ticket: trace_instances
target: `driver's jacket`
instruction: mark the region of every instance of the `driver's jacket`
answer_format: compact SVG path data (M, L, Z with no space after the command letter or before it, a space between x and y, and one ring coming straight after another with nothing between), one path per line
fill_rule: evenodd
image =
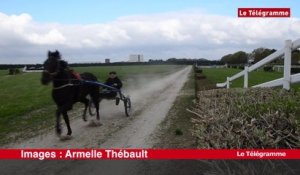
M114 87L118 89L120 89L122 87L122 83L120 79L117 77L113 78L108 78L105 82L106 85Z

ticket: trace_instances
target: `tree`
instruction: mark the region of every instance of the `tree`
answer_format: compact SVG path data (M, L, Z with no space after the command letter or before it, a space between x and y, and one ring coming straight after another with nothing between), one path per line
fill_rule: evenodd
M233 54L230 54L226 55L221 58L221 62L231 64L243 64L247 63L248 59L248 54L246 52L242 51L239 51Z
M233 64L243 64L247 63L248 59L248 54L246 52L242 51L239 51L235 53L232 55L232 60Z
M227 64L225 63L229 63L231 59L232 55L233 54L230 54L226 55L221 58L221 62Z
M275 49L261 48L263 47L255 49L254 49L251 54L251 57L254 58L254 63L258 62L271 54L277 51Z

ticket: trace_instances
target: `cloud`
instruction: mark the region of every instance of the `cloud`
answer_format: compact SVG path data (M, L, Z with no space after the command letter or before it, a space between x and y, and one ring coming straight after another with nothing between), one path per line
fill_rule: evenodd
M240 50L249 51L261 46L278 49L282 48L285 39L296 39L300 37L300 19L296 18L249 18L245 19L227 16L214 15L201 12L190 11L182 11L180 12L146 15L124 16L108 23L77 25L71 25L55 23L43 23L35 21L30 14L10 15L0 13L0 56L0 64L9 63L42 63L46 57L47 50L57 49L61 51L64 58L71 62L103 62L104 58L112 58L113 61L126 61L129 54L137 53L144 54L145 59L164 59L172 57L183 57L217 59L226 54Z
M41 45L46 44L52 45L57 44L64 44L64 43L66 40L62 33L55 29L51 29L50 31L44 34L33 33L25 34L24 36L27 40L33 44Z

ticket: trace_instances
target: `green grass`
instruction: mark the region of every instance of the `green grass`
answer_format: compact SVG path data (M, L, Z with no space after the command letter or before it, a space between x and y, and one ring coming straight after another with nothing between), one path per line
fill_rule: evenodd
M226 77L230 77L243 70L238 69L226 68L224 68L220 69L216 68L213 68L209 69L203 69L203 74L207 76L207 78L213 82L214 83L222 83L226 81ZM267 72L260 70L256 71L254 71L249 73L249 87L259 84L263 83L283 77L283 73L281 72ZM244 78L242 77L232 81L231 87L243 87L244 82ZM292 88L299 89L300 88L300 84L298 83L291 86L294 87Z
M0 76L8 75L8 70L0 70Z
M166 74L177 70L183 66L167 65L154 65L150 66L146 65L141 65L139 66L112 66L92 67L78 67L74 68L75 71L80 72L88 72L92 73L97 76L97 77L100 81L104 81L107 77L108 73L111 71L116 71L118 75L121 79L125 79L129 76L137 74L154 74L152 73L159 74Z
M7 140L8 135L12 133L29 130L33 131L42 126L52 125L48 122L54 122L54 117L55 106L51 96L51 85L45 86L40 84L41 73L25 73L17 75L8 75L8 70L1 70L0 75L0 144ZM90 72L96 75L99 81L104 81L107 77L109 71L116 71L121 79L126 82L126 78L132 75L139 74L168 74L182 68L182 66L170 65L156 65L154 66L122 66L88 67L82 67L74 68L75 71L80 73L85 72Z
M9 75L1 76L0 79L1 84L0 85L0 126L2 131L10 128L5 127L10 124L13 120L17 120L19 116L29 112L43 107L44 106L51 104L50 90L50 86L42 86L40 83L40 74L34 73L26 73L28 74L13 75Z
M181 95L178 95L167 115L166 119L160 124L161 128L161 132L159 137L161 141L154 146L156 148L192 148L195 146L193 137L190 131L192 126L191 121L193 114L187 111L186 109L192 107L195 96L194 90L195 87L194 76L193 72L191 72L186 82L180 92Z

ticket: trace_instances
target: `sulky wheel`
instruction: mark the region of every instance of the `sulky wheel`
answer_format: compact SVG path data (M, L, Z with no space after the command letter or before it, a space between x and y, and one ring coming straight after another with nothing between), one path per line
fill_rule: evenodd
M125 97L124 101L125 113L127 117L131 115L131 101L129 97L127 97L129 96Z

